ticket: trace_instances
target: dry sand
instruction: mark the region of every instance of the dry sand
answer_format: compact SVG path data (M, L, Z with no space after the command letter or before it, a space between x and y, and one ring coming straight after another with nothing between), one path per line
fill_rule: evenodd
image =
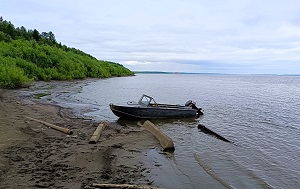
M138 127L134 127L122 126L116 123L110 123L108 127L104 130L97 144L87 144L98 124L89 120L77 119L72 118L64 111L59 107L35 103L27 99L19 98L17 90L2 90L0 94L0 189L12 188L16 189L21 188L92 188L91 183L107 183L151 185L153 181L147 179L143 174L149 172L143 165L141 161L142 156L147 156L147 150L160 146L158 142L149 132ZM53 124L71 129L74 133L70 136L47 127L37 122L26 119L24 115L45 121Z

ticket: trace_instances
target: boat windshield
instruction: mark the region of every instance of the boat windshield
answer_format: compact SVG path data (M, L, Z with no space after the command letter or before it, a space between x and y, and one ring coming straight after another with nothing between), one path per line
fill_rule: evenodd
M141 105L147 106L152 105L157 105L157 104L153 98L149 96L145 95L144 95L140 98L139 103Z

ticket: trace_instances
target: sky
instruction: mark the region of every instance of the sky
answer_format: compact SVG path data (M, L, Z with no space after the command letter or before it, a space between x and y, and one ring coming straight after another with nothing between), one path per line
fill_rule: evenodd
M58 42L81 50L101 60L117 62L134 71L156 71L210 73L245 74L300 74L300 0L294 0L150 0L8 0L0 0L0 14L5 20L10 21L17 27L23 26L28 29L36 29L41 32L53 32Z

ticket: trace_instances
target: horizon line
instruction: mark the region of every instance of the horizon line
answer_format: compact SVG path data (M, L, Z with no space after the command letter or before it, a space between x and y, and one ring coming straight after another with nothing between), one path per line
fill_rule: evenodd
M179 72L163 71L133 71L134 73L155 74L191 74L214 75L265 75L282 76L300 76L300 74L270 74L262 73L254 74L248 73L250 74L236 73L222 73L206 72Z

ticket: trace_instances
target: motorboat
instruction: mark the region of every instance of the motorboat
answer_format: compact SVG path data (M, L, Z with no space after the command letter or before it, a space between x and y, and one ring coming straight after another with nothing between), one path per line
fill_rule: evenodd
M156 101L150 96L143 94L141 98L140 98L138 102L130 101L126 103L128 104L122 105L116 105L112 103L109 104L111 111L117 116L123 119L155 119L176 118L189 118L194 117L196 118L203 114L200 108L196 108L196 103L191 100L187 101L184 105L162 104L156 103Z

